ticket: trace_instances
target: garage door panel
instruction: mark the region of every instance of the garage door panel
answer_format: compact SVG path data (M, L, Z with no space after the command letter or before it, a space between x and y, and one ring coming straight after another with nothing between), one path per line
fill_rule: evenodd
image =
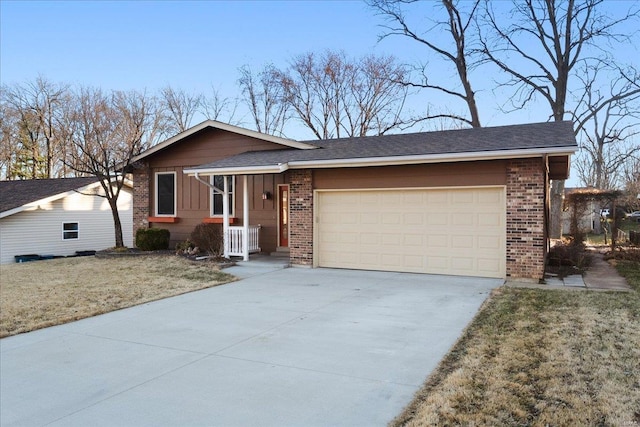
M477 224L482 227L494 227L498 229L504 224L501 224L501 219L498 212L492 212L490 213L481 213L477 214Z
M448 236L446 235L428 234L427 237L427 246L428 248L432 248L439 249L448 247Z
M385 212L381 214L381 223L387 225L398 225L402 223L402 215L399 213L395 212L389 213L391 212Z
M427 213L426 215L427 219L426 223L429 225L434 226L444 226L448 225L449 218L447 214L443 212L444 213Z
M422 226L424 223L425 218L424 217L424 213L405 213L403 216L403 220L402 225L407 226Z
M373 269L379 270L504 277L506 268L505 237L506 207L503 188L484 188L430 190L420 189L357 191L318 191L316 201L317 265L327 267Z
M474 196L475 192L464 190L459 190L454 193L449 193L451 196L451 201L454 208L460 209L460 205L469 205L474 204L475 200ZM468 206L464 206L463 209L469 208Z
M451 236L451 247L454 249L465 249L472 248L472 249L476 246L474 237L472 236L462 235L464 236Z
M403 244L406 246L412 246L422 248L424 245L424 236L420 234L408 234L403 236Z
M361 224L378 224L380 221L380 214L376 212L368 212L364 213L361 213L359 219Z
M455 214L451 214L451 225L458 227L459 226L466 226L470 227L475 226L476 222L476 215L472 215L468 213L463 213L457 214L453 213Z

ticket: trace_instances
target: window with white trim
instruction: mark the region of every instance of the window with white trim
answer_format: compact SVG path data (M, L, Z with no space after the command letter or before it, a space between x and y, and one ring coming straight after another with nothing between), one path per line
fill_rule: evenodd
M212 191L211 216L214 217L218 217L223 216L223 194ZM235 177L231 176L228 176L229 208L229 216L234 217L234 211ZM224 176L212 176L212 184L220 190L224 190Z
M72 240L79 239L79 222L66 222L62 224L62 236L63 240Z
M156 191L155 198L156 203L155 210L156 216L176 216L176 172L158 172L155 176L155 187Z

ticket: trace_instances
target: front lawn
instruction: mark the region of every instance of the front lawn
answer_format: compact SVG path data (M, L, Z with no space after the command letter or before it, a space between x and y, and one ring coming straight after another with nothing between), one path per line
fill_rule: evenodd
M397 425L519 425L527 426L604 425L640 425L640 262L618 261L617 267L636 291L630 292L602 292L501 288L494 293L450 353L427 381L414 400L392 424Z
M76 320L196 290L207 288L232 281L234 277L220 271L214 266L205 262L196 264L176 256L143 256L135 257L100 259L92 257L83 257L0 265L0 338L12 335Z

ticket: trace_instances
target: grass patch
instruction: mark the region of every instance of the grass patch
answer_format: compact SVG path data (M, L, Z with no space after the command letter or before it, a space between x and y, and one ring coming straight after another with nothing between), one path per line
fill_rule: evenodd
M417 394L413 401L391 425L516 425L531 426L564 425L640 425L640 293L640 262L618 261L617 266L636 292L600 292L502 288L495 291L458 342Z
M64 323L144 303L233 281L234 277L220 271L210 263L193 263L177 256L151 256L99 259L92 257L83 257L0 265L0 338Z

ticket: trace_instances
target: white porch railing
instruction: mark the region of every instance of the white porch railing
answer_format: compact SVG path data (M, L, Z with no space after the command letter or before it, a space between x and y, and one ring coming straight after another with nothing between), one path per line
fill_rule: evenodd
M244 256L243 245L243 237L244 227L240 226L229 226L228 231L229 252L228 253L229 256ZM260 252L259 241L259 231L261 227L260 225L256 226L248 226L248 252L251 253Z

